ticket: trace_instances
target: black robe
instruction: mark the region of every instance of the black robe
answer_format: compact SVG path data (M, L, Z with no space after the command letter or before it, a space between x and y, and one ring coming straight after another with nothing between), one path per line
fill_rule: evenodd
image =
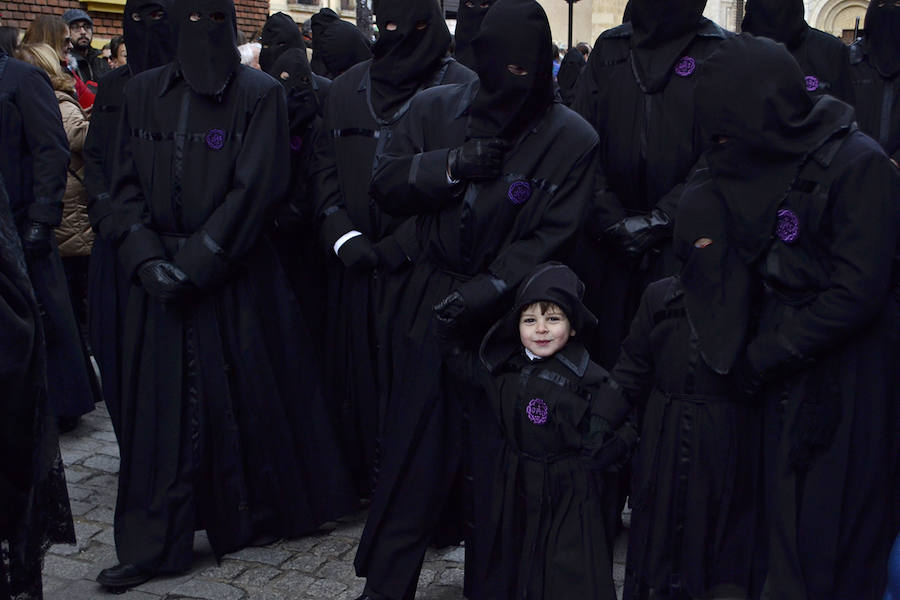
M824 94L829 94L852 105L854 96L849 64L849 50L843 42L834 36L809 26L796 46L788 46L788 49L800 65L806 77L806 90L814 97Z
M897 527L893 493L898 455L898 336L900 332L900 305L897 294L897 249L900 215L895 201L900 195L900 177L875 142L854 128L811 152L779 208L778 224L770 245L756 266L767 287L756 337L748 344L747 355L755 370L774 378L762 396L769 583L773 600L833 598L881 599L885 584L887 558Z
M686 60L678 64L665 87L653 94L644 93L635 77L630 56L630 41L633 31L629 22L603 33L597 40L586 67L580 76L573 107L595 127L601 139L600 154L602 167L597 170L592 208L586 219L577 259L573 266L587 286L586 305L602 319L599 334L590 348L592 358L606 368L611 368L637 308L644 288L652 281L677 272L670 241L666 239L637 260L620 257L603 242L598 243L605 230L626 216L648 213L658 206L674 219L678 200L685 181L707 143L701 139L694 126L694 91L702 70L703 61L729 33L706 19L685 52Z
M127 65L116 69L101 78L92 110L91 123L83 150L85 165L84 185L88 195L88 214L95 237L91 252L88 289L89 315L89 334L91 347L100 369L104 397L115 431L119 429L121 383L121 363L123 329L128 290L131 284L122 271L115 254L115 241L109 237L112 226L112 209L111 192L114 164L121 150L116 144L121 139L117 133L124 96L124 87L132 77Z
M391 418L384 430L384 467L355 561L358 573L367 575L376 590L402 598L421 560L460 467L461 426L469 428L466 436L479 454L470 461L471 483L466 495L475 500L474 523L468 523L467 564L483 566L485 540L470 537L485 532L489 513L478 502L489 493L492 476L489 461L480 459L498 452L503 440L488 409L482 403L465 401L468 390L443 373L442 360L433 329L432 307L464 282L493 277L504 282L510 292L541 262L567 254L589 198L596 161L597 136L577 114L557 103L519 137L506 156L502 177L496 181L462 186L450 184L447 174L448 150L465 143L469 108L477 90L478 82L430 89L416 98L406 119L397 127L386 151L378 159L371 187L381 208L394 215L419 215L416 220L417 238L422 254L395 309L395 347L404 351L393 356L396 382L386 411ZM482 315L471 327L470 346L478 345L481 332L499 316L496 312ZM480 599L479 585L467 571L467 596Z
M56 98L44 72L32 66L11 58L0 50L0 147L0 172L5 180L10 204L17 227L22 230L30 220L57 227L62 217L62 201L67 177L68 145ZM89 377L89 362L72 307L66 278L53 236L51 236L53 251L43 256L26 256L30 276L44 321L49 379L47 393L55 415L62 417L76 417L91 411L95 401Z
M206 528L216 557L235 550L261 535L294 537L357 508L356 496L332 432L313 355L316 351L302 318L297 301L264 232L283 197L287 183L289 141L284 91L276 80L251 68L238 66L219 101L193 93L174 64L140 73L126 86L120 131L129 137L116 170L113 190L118 257L132 282L139 264L154 258L170 260L187 274L197 290L179 302L163 304L135 284L129 292L125 329L120 443L121 463L115 522L118 560L154 572L184 571L191 565L194 528Z
M54 416L47 399L46 356L41 315L28 275L26 263L3 183L0 176L0 332L0 454L5 458L0 466L0 544L4 545L0 557L0 600L37 600L42 598L42 570L44 553L51 544L74 543L75 538Z
M390 386L390 330L397 297L410 272L410 265L419 255L413 220L385 215L369 195L369 184L376 152L390 140L392 129L406 118L406 108L401 109L391 123L376 119L370 100L370 60L356 65L332 82L311 168L320 234L327 254L328 304L326 331L330 343L324 354L326 380L347 450L364 494L370 493L372 472L377 466L377 438L380 428L379 408ZM333 250L336 240L351 230L358 230L374 244L379 242L383 256L376 271L350 271L338 260ZM426 86L471 81L475 76L471 71L448 58Z
M730 379L711 370L701 357L697 335L687 317L680 279L671 277L648 285L611 377L623 388L628 401L642 409L643 417L641 440L633 463L632 514L626 567L625 598L644 598L652 588L661 594L683 588L691 598L707 598L714 587L728 584L751 590L753 541L758 523L757 481L760 426L757 409L733 396Z
M887 80L882 76L872 63L868 55L869 51L864 39L854 43L850 50L851 56L852 82L855 93L855 105L858 122L861 129L881 144L887 154L900 163L900 75Z

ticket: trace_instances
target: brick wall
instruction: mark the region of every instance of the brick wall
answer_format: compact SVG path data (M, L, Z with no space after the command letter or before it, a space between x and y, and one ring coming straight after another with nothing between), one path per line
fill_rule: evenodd
M4 25L16 27L24 31L35 17L42 14L52 14L61 16L64 11L70 8L85 8L76 0L0 0L0 19ZM258 34L264 23L269 11L269 0L235 0L238 28L249 36ZM94 22L94 34L96 38L108 39L121 33L122 14L88 11Z

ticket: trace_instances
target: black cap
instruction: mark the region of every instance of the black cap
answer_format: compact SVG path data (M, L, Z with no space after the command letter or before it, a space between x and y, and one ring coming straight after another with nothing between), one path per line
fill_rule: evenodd
M83 20L88 22L93 28L93 21L87 12L81 9L70 9L63 12L62 19L67 23L65 24L70 25L74 22Z

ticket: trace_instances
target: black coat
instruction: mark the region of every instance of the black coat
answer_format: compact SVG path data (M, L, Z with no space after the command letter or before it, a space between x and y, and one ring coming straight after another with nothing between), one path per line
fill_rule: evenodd
M249 67L238 67L220 101L193 93L173 64L138 74L126 87L121 130L128 138L114 178L114 224L120 262L132 282L138 265L151 258L169 259L187 273L197 290L179 303L165 304L147 295L138 284L130 288L125 327L120 445L121 465L115 524L118 559L154 571L184 571L191 563L193 530L205 527L216 556L241 548L258 535L298 536L356 508L356 498L329 423L313 348L298 305L272 247L263 234L283 198L287 183L289 142L285 98L280 83Z
M834 36L809 26L796 47L787 46L789 50L800 65L806 77L807 90L813 97L824 94L830 94L849 104L853 103L854 94L849 65L849 50L843 42Z
M648 285L612 375L631 403L643 412L642 435L633 464L632 513L626 571L625 598L643 598L652 589L665 592L669 586L685 588L691 598L707 598L715 585L730 584L750 591L752 580L752 554L759 510L757 478L760 427L758 413L753 407L732 397L729 377L715 373L703 362L697 337L687 317L680 280L672 276Z
M0 143L4 149L0 156L0 172L5 180L10 204L17 227L22 230L30 220L57 227L62 217L62 200L65 189L69 156L68 145L56 98L44 72L23 62L10 58L0 51ZM71 304L66 277L53 240L54 248L47 256L27 256L29 272L44 320L48 357L48 394L52 408L58 416L75 417L93 410L94 398L88 374L88 361Z
M874 141L855 129L812 152L779 209L779 226L768 249L756 267L767 288L758 330L746 353L753 368L771 380L763 395L765 467L769 579L775 598L880 598L884 590L886 561L896 529L893 495L897 461L897 370L900 309L896 294L896 278L900 185L897 172Z
M391 384L390 331L396 300L419 253L412 219L387 216L368 194L375 154L390 140L392 130L406 119L406 109L400 109L392 122L377 121L370 100L370 60L354 66L333 81L329 91L311 170L316 204L315 215L327 256L328 304L326 335L331 342L324 356L326 379L347 450L364 493L368 495L372 484L370 477L376 466L376 448L380 427L379 406L383 404ZM333 246L340 237L352 230L360 231L371 243L378 244L379 264L377 270L348 270L335 256ZM426 86L471 81L476 75L449 58Z
M706 20L685 52L692 61L675 72L662 90L652 94L644 93L634 75L630 53L632 26L629 22L603 33L597 40L588 62L579 79L573 108L592 124L600 136L600 166L597 170L594 194L577 261L573 266L587 286L586 304L603 321L599 332L590 354L601 365L610 368L617 358L620 344L626 335L645 286L655 280L674 273L676 269L670 239L664 240L638 260L620 258L603 240L605 230L626 216L645 214L658 207L674 219L678 200L684 183L708 141L701 138L694 124L694 91L702 70L702 62L728 34L714 23Z
M851 56L852 82L855 92L855 106L860 129L880 143L887 154L900 163L900 77L885 79L871 63L868 57L865 40L854 43L851 47Z
M108 62L102 55L100 51L90 46L87 50L86 56L74 51L70 53L76 59L77 65L77 72L82 81L98 83L101 78L111 70Z
M493 276L511 291L540 263L567 254L589 198L596 161L597 136L579 115L556 103L507 152L502 177L496 181L460 186L449 183L446 170L448 151L465 142L468 111L477 90L477 82L431 89L418 96L376 166L371 188L382 210L400 216L416 215L417 244L423 252L397 305L394 345L395 380L404 382L394 387L388 405L392 427L385 429L384 465L356 560L357 571L372 573L385 561L396 560L403 540L385 528L398 524L394 532L407 530L411 521L422 549L428 541L429 519L438 520L431 507L443 505L460 463L460 411L467 411L465 422L472 447L480 453L470 461L475 490L467 489L467 496L475 498L474 533L484 533L488 514L478 503L490 491L492 475L488 461L478 460L499 450L501 438L490 412L477 402L463 401L468 395L453 378L442 376L442 360L433 329L432 306L465 282L485 283ZM480 342L479 327L491 324L503 299L474 319L468 344ZM484 564L476 547L484 542L470 539L467 549L467 564ZM471 581L472 570L467 571L467 595L479 599L478 583ZM523 197L511 193L517 189L527 191ZM426 470L426 478L420 482L419 470Z

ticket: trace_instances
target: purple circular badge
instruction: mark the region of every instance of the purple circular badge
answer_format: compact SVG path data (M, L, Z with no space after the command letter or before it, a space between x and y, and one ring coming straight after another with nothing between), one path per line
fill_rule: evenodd
M820 83L818 79L814 76L806 76L805 81L806 91L813 92L819 89Z
M521 181L516 181L511 184L508 190L508 197L511 202L516 205L521 205L530 199L532 192L531 184L525 181L519 180Z
M302 148L303 142L302 138L299 136L292 136L290 140L290 147L292 151L297 152Z
M209 149L214 150L219 150L223 148L225 140L225 132L220 129L210 129L206 135L205 141Z
M527 404L526 413L531 422L537 425L543 425L547 423L548 417L548 407L544 400L538 398L534 398Z
M680 59L676 64L675 69L676 74L682 77L687 77L693 74L696 68L696 61L692 57L686 56Z
M778 211L777 215L776 234L779 239L788 244L794 243L799 238L799 218L794 212L788 209L783 209Z

